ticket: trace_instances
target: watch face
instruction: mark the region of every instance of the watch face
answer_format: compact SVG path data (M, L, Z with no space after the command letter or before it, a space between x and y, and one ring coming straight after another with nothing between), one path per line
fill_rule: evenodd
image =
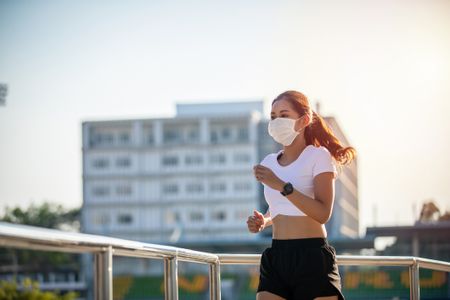
M283 192L282 193L283 195L287 195L293 192L293 187L291 183L286 183L283 188Z
M293 188L292 183L291 185L290 183L286 185L286 193L292 193L293 192Z

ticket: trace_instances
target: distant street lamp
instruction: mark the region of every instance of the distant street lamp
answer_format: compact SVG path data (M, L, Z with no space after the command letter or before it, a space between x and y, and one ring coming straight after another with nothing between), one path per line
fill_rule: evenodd
M8 88L8 86L6 84L0 83L0 105L6 105L6 99Z

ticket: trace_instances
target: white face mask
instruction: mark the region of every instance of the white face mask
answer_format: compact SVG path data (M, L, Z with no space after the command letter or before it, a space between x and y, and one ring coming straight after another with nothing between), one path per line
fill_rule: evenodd
M268 132L271 137L277 142L285 146L289 145L293 142L296 137L304 128L296 132L294 128L296 121L300 119L280 118L276 118L269 121L268 128Z

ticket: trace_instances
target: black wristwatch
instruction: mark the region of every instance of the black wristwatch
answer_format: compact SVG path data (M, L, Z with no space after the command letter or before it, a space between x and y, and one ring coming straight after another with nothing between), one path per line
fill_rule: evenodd
M294 189L291 183L289 182L287 182L283 187L283 191L279 192L284 196L286 196L292 193Z

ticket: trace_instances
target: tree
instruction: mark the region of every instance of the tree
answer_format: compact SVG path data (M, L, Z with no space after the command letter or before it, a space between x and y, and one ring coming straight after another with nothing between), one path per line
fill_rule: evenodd
M419 219L419 221L423 222L427 222L436 221L439 217L440 212L438 207L437 206L434 202L435 201L430 200L430 201L425 202L422 207Z
M80 266L77 254L71 254L59 252L50 252L10 249L12 248L0 249L0 272L8 272L17 275L19 270L23 273L44 272L70 270L79 272ZM28 208L24 210L19 207L10 208L6 207L4 215L0 219L0 221L48 228L69 230L74 231L79 231L80 208L66 210L60 205L46 202L38 206L31 204Z
M80 208L70 209L72 210L65 210L61 205L45 202L39 206L32 204L25 210L23 210L19 207L12 208L6 207L4 216L0 220L3 221L12 223L57 229L64 229L74 231L79 231L80 227Z
M439 209L437 205L434 203L433 199L428 199L422 206L420 215L419 220L421 222L439 222L450 221L450 212L448 211L447 211L442 214L441 214Z

